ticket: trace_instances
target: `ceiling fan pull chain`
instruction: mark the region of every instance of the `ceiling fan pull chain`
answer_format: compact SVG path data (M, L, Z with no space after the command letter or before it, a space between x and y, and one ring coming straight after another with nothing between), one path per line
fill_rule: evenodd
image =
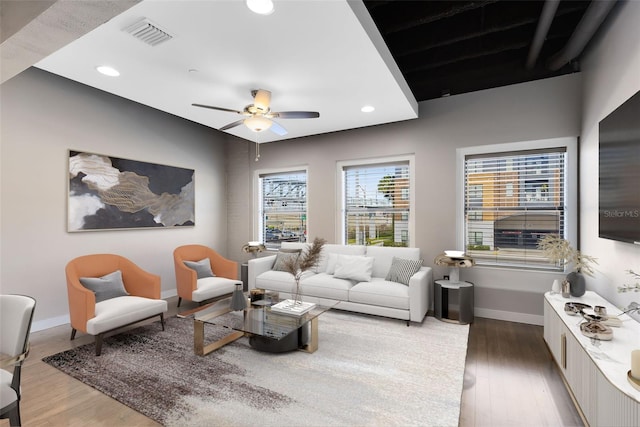
M255 157L255 161L258 162L260 157L260 152L259 148L260 144L257 141L257 134L256 137L256 141L255 146L256 152Z

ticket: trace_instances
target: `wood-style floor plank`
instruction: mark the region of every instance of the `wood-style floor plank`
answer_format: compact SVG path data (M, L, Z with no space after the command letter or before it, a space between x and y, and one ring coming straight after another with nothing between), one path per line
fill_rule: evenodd
M471 325L465 372L465 384L462 396L460 427L565 426L583 426L582 421L572 402L543 338L543 327L481 318L476 318Z
M571 401L542 337L542 327L480 318L471 323L461 408L460 427L565 426L582 426L581 420ZM42 362L42 357L92 342L94 337L81 334L73 341L69 341L70 327L66 325L31 334L31 352L24 365L22 383L23 399L21 407L23 425L52 427L69 426L158 426L159 424L96 390ZM169 316L177 314L177 298L169 300ZM197 307L194 303L183 302L180 312ZM8 420L0 420L0 427L9 426Z

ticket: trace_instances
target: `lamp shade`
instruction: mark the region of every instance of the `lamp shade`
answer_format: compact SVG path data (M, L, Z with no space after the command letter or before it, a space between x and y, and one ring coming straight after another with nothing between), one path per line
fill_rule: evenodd
M242 122L251 130L255 132L261 132L270 128L272 124L271 120L261 115L255 115L246 119Z

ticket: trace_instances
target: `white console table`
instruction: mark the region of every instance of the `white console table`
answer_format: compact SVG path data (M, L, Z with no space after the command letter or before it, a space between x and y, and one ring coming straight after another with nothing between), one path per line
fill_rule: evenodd
M631 368L631 350L640 349L640 324L627 315L621 315L622 327L613 327L613 339L609 341L593 341L582 334L578 325L584 321L580 315L574 316L565 313L564 306L566 302L579 302L593 306L598 305L605 306L609 315L621 314L620 310L594 292L588 291L581 297L564 298L559 294L546 293L544 300L544 338L559 368L579 411L590 426L640 426L640 391L636 390L627 380L627 373Z

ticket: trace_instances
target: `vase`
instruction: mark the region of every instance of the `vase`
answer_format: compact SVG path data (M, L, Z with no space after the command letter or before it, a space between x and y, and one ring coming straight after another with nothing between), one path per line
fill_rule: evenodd
M583 274L579 272L571 272L565 277L570 284L570 292L572 296L576 297L580 297L584 295L586 290L586 282Z
M246 308L247 304L244 294L242 290L242 283L236 284L236 288L233 292L230 305L231 310L235 311L242 310Z

